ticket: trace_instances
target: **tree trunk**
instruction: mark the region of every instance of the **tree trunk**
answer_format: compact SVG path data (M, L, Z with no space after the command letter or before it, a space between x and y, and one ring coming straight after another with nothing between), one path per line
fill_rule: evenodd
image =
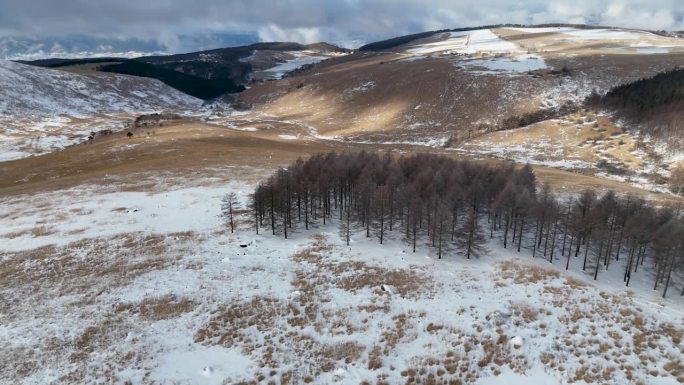
M587 236L585 243L586 243L585 250L583 265L583 266L582 270L585 271L586 269L586 265L588 254L588 253L590 246L590 236Z
M546 236L544 242L544 251L543 256L545 257L547 254L547 249L550 232L550 231L548 228L546 231Z
M383 244L384 236L384 202L381 202L380 205L380 244Z
M517 230L517 223L518 213L516 212L513 216L513 234L512 241L515 245Z
M308 189L305 193L304 198L304 204L305 224L305 229L308 230L309 228L309 209L308 207L309 203L309 198Z
M673 269L675 265L675 257L673 252L672 254L671 252L669 260L670 259L669 267L667 273L664 291L663 290L662 298L665 298L667 293L670 282Z
M346 208L346 242L347 246L349 246L350 240L350 221L351 207L349 203ZM351 199L351 198L352 197L348 198Z
M230 219L231 233L234 233L234 222L233 217L232 202L230 202L229 205L229 213Z
M618 262L621 249L621 246L623 238L623 233L624 231L625 230L621 229L619 235L617 243L616 251L615 256L615 260Z
M510 215L509 213L506 217L504 231L504 242L503 244L505 249L507 246L507 240L509 228Z
M597 278L600 262L601 264L601 258L603 250L603 246L604 242L602 239L599 246L599 252L597 257L594 275L594 280L597 280Z
M393 231L394 208L394 189L390 189L389 200L389 212L390 210L389 217L389 231Z
M536 242L538 238L538 242L537 247L539 248L541 245L545 223L546 217L545 213L543 213L539 222L538 229L538 233L539 231L538 237L534 237Z
M632 244L632 245L628 254L628 259L623 277L623 282L628 282L628 281L629 276L631 272L631 268L635 250L636 249L635 244Z
M524 214L521 218L520 233L519 232L518 246L517 250L519 253L521 249L522 237L523 232L524 228L525 218Z
M438 255L438 259L441 259L442 255L442 248L443 228L443 224L444 220L442 219L440 220L439 231L439 238Z
M416 252L416 248L417 230L417 219L414 215L413 224L413 234L412 232L413 238L413 251L414 253Z
M553 231L551 248L550 257L550 262L553 263L553 258L555 249L555 245L557 236L557 227L558 227L555 223Z
M255 224L256 233L258 236L259 232L259 225L258 210L258 206L255 198L254 205Z
M271 189L271 201L270 210L271 220L272 234L275 235L275 222L274 203L274 193L272 187Z
M639 264L639 260L642 259L643 261L643 255L641 255L645 252L643 251L644 247L643 245L639 245L639 247L638 251L634 265L635 267L634 272L636 273L638 269Z
M288 226L287 225L287 214L283 215L283 225L284 233L284 237L286 240L288 235L287 230Z

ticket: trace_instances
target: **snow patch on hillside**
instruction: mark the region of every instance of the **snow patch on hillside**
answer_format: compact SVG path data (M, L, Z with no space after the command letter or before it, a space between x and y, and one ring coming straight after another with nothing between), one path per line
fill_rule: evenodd
M584 40L638 40L642 37L640 33L630 32L621 30L605 29L568 29L562 33L572 36L576 40L586 41Z
M665 54L677 49L684 49L684 44L681 39L663 36L646 31L600 28L590 29L586 29L567 27L560 27L538 28L530 27L532 28L505 28L511 30L521 32L528 34L553 34L554 41L574 43L582 43L589 42L594 43L619 44L618 46L606 47L609 50L622 53L651 54ZM547 44L541 44L547 49L549 49Z
M287 53L293 56L293 58L288 60L273 67L261 71L266 75L265 78L270 79L281 79L287 73L298 69L306 65L315 64L330 58L330 56L324 56L319 53L310 51L288 51Z
M497 53L501 53L518 52L520 49L515 43L504 40L488 29L482 29L484 30L479 30L463 32L450 32L451 38L465 38L466 40L465 48L459 53L474 54L482 52Z
M552 33L562 34L571 36L575 40L581 41L592 40L638 40L645 36L653 36L652 34L640 31L630 31L615 29L598 28L590 29L585 29L569 27L530 27L520 28L514 27L512 28L505 28L508 29L529 34Z
M456 65L467 67L472 67L476 68L481 67L485 68L489 71L477 71L475 72L484 74L511 73L523 73L547 68L546 62L538 55L527 54L513 57L505 57L486 59L479 59L459 61L455 62Z
M506 27L506 29L532 34L547 33L560 33L568 31L573 31L577 28L565 27Z
M459 54L476 54L485 52L490 53L505 53L520 52L519 47L514 43L501 39L489 29L460 32L450 32L446 39L434 42L420 44L408 49L407 52L414 55L429 55L440 54L444 55Z
M541 56L526 53L515 43L502 39L489 29L460 32L450 32L447 38L443 40L416 45L405 52L412 56L402 61L422 59L432 55L445 56L457 55L476 59L454 60L455 65L471 69L474 74L521 73L547 68L547 64ZM487 70L477 70L483 67Z

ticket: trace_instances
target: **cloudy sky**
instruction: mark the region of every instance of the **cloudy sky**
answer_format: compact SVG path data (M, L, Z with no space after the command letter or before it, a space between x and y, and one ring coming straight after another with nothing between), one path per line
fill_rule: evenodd
M605 25L653 29L684 30L684 0L560 0L554 1L514 0L191 0L0 0L0 39L14 42L13 50L39 42L44 49L54 48L55 44L67 45L76 40L80 42L75 49L95 44L115 50L127 50L181 52L220 46L244 44L255 41L295 41L304 43L327 41L349 47L376 40L420 31L501 23L519 23L532 24L553 22L576 23L596 23Z

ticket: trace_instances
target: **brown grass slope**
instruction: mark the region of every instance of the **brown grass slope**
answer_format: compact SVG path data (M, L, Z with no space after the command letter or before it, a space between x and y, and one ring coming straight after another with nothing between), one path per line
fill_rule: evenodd
M449 56L431 57L420 60L408 60L409 56L398 53L357 52L345 57L332 59L318 65L309 71L297 74L283 80L256 85L239 96L244 103L252 105L255 113L271 115L280 119L300 121L317 129L319 133L376 141L424 140L428 138L462 140L500 128L502 121L544 108L544 102L552 99L556 101L573 100L577 103L592 90L605 91L616 84L631 81L666 70L683 61L684 51L678 49L662 54L642 54L628 50L617 52L605 42L568 42L563 34L523 34L501 29L493 32L546 59L548 68L530 73L513 74L482 74L460 66L461 57ZM558 73L565 66L570 73Z

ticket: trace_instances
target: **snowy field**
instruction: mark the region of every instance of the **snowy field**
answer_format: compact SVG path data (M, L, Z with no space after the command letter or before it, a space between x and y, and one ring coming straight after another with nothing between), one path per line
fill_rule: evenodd
M442 261L424 245L413 254L395 230L384 246L361 231L353 233L351 246L344 245L336 220L331 224L293 232L287 241L264 228L257 236L248 222L249 212L238 214L238 230L233 235L219 216L221 195L233 190L244 204L252 187L241 182L216 182L204 186L178 187L154 193L103 191L89 185L58 192L3 198L0 206L0 270L5 280L0 290L0 359L8 370L0 370L0 383L37 384L55 383L210 384L256 383L299 384L420 383L460 379L465 384L617 384L636 383L674 385L682 382L684 301L674 291L665 301L648 288L652 277L645 271L635 275L628 291L622 286L620 269L601 271L597 284L580 272L581 258L570 258L571 271L565 272L565 258L557 258L554 263L490 243L485 257L468 261L457 250L449 250Z

